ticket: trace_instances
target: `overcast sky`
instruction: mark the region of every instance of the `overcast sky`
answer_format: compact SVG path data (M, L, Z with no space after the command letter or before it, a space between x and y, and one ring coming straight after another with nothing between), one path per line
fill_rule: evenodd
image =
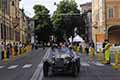
M60 3L58 2L62 0L21 0L20 4L20 8L24 8L25 10L25 12L28 16L32 17L34 14L33 6L36 4L40 4L45 5L50 11L50 13L51 15L56 8L56 5L55 7L54 2L58 3ZM88 2L92 1L90 0L74 0L76 1L78 5Z

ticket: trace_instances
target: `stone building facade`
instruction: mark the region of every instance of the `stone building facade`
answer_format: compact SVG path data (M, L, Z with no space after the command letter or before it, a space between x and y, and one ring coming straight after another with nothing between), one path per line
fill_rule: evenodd
M120 42L120 38L119 34L120 30L120 0L92 0L92 37L94 41L94 43L98 44L102 44L103 43L105 39L109 40L110 43L115 44L119 44Z
M92 3L90 2L85 3L80 5L82 15L86 16L84 17L85 19L85 25L86 23L85 27L86 25L86 31L85 29L86 33L85 31L87 39L88 44L89 43L92 43L92 23L91 25L92 21Z
M19 4L21 0L0 0L0 42L5 42L6 44L10 42L12 43L15 42L20 42L20 41L24 42L26 41L21 39L24 39L20 36L23 34L21 34L23 30L21 29L25 29L23 28L28 26L26 25L24 26L21 24L22 22L25 23L27 22L24 22L23 17L20 17L25 15L22 15L21 10L19 8Z

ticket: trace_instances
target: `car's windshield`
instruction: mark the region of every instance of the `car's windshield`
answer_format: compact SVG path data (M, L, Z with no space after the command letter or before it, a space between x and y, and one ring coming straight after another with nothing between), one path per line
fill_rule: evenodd
M60 48L58 49L59 53L70 54L70 50L69 49L65 47L66 48Z
M72 50L71 52L70 49L66 47L64 48L58 48L53 51L51 56L50 57L54 56L57 57L61 57L63 55L71 57L73 56Z

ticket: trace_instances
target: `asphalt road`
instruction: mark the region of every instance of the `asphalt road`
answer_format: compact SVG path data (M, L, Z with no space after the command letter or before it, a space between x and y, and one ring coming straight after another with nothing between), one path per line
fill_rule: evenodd
M14 63L10 63L12 62L5 64L0 64L0 80L120 80L120 70L116 70L112 69L111 65L106 65L102 64L96 59L95 59L92 61L89 60L89 56L87 55L80 55L80 61L81 63L80 72L77 77L72 77L71 75L67 74L60 74L54 75L47 77L48 78L43 77L42 60L42 59L46 58L49 54L51 50L47 48L47 49L44 50L42 49L35 50L23 57L21 57L15 60Z
M39 50L35 50L25 56L21 57L20 57L13 62L9 62L6 64L0 64L0 80L30 80L39 64L42 59L44 55L47 50L48 49L42 50L44 49L37 49Z

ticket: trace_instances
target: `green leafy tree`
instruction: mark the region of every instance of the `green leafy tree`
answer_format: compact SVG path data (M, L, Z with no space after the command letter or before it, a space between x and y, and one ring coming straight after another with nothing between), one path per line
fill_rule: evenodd
M79 19L81 19L80 12L77 8L77 5L75 1L73 0L65 0L61 1L58 5L57 3L57 9L54 13L52 17L52 20L54 27L56 31L56 35L58 39L58 40L62 39L66 37L66 38L74 34L74 28L77 27L79 28L80 26L81 21L80 23L81 20Z
M33 7L35 14L33 18L35 19L35 33L37 36L38 41L42 41L47 42L49 40L49 36L53 33L53 29L51 19L49 14L49 10L44 6L40 5L36 5Z

